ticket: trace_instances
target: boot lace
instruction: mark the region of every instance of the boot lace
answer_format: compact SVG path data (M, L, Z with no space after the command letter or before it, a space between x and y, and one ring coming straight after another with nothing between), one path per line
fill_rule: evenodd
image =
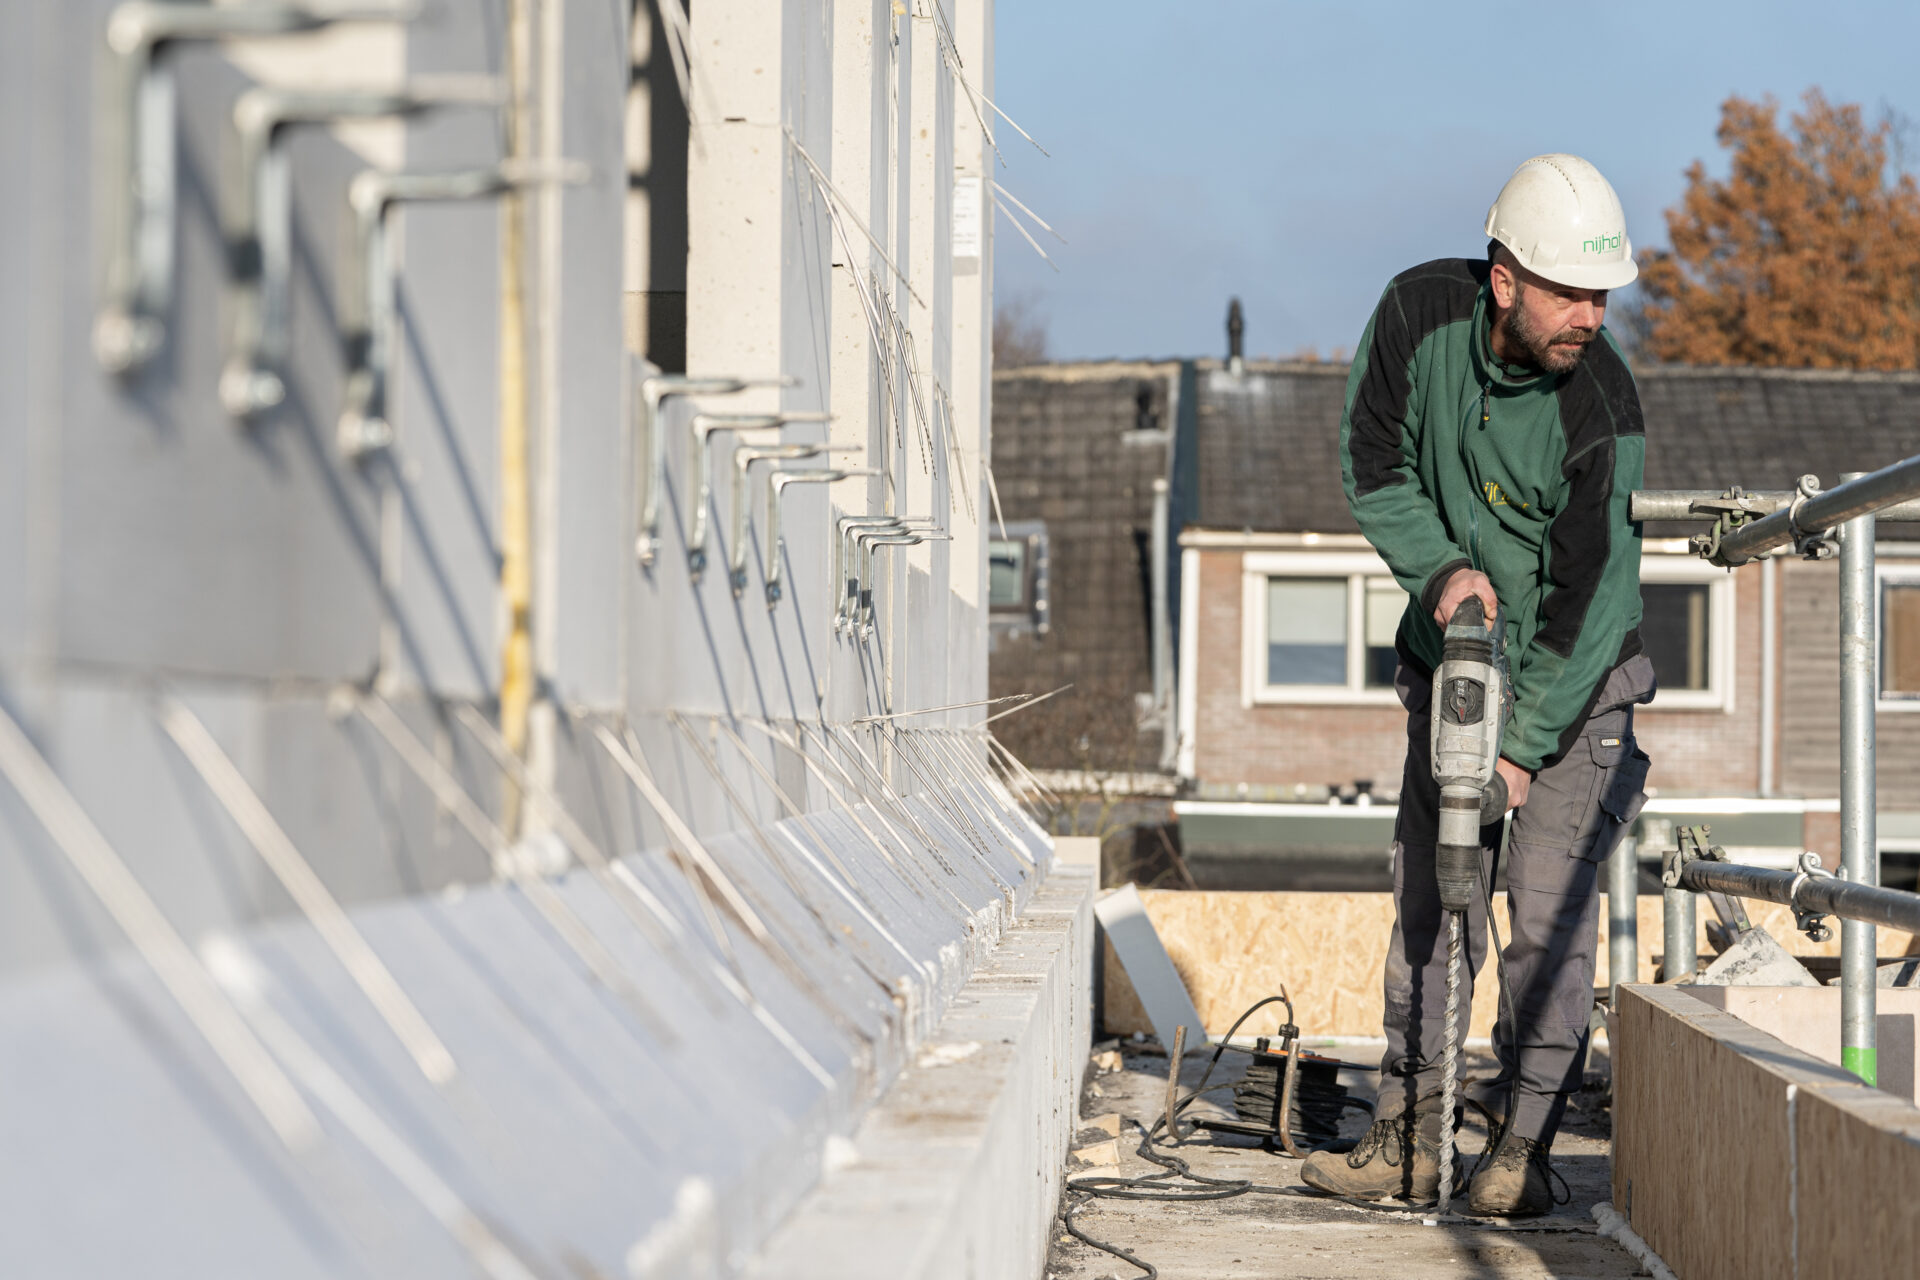
M1376 1154L1381 1155L1389 1167L1398 1167L1405 1157L1408 1144L1407 1123L1404 1117L1391 1117L1372 1124L1356 1146L1347 1156L1348 1167L1359 1169L1372 1161Z
M1548 1183L1550 1199L1555 1206L1571 1203L1571 1187L1551 1164L1548 1146L1534 1139L1513 1136L1492 1162L1492 1168L1517 1169L1529 1163L1537 1165Z

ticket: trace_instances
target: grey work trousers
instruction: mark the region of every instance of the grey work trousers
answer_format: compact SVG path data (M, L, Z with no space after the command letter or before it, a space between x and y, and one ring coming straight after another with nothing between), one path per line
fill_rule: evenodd
M1651 662L1637 655L1612 670L1571 748L1534 778L1525 805L1512 813L1506 853L1508 932L1504 953L1507 984L1494 1037L1501 1075L1462 1092L1505 1112L1511 1082L1519 1077L1512 1132L1549 1144L1561 1123L1568 1097L1582 1083L1593 1002L1597 929L1597 866L1607 858L1644 803L1649 759L1633 741L1633 705L1651 700L1656 686ZM1408 714L1408 749L1394 843L1395 923L1385 971L1385 1037L1378 1116L1395 1116L1440 1093L1446 1005L1447 925L1435 878L1438 790L1432 776L1429 738L1431 683L1402 666L1395 685ZM1457 1018L1460 1043L1467 1035L1474 979L1487 955L1485 900L1476 900L1466 922L1466 948ZM1500 823L1481 830L1483 883L1491 883L1498 859Z

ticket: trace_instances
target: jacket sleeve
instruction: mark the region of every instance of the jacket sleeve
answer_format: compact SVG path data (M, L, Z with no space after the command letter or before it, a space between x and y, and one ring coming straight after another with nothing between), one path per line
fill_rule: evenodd
M1550 524L1538 630L1513 661L1515 712L1502 743L1502 754L1514 763L1533 770L1568 750L1598 687L1617 662L1625 638L1640 620L1640 528L1629 520L1629 496L1643 483L1644 443L1638 400L1623 361L1610 349L1589 356L1598 371L1582 366L1591 387L1563 398L1563 415L1576 405L1599 417L1568 425L1573 448L1561 469L1568 486L1565 502Z
M1430 611L1448 575L1471 562L1449 534L1432 496L1423 489L1416 467L1421 429L1412 395L1415 378L1416 343L1397 283L1387 287L1363 335L1349 377L1341 429L1343 487L1351 511L1363 534L1383 558L1401 586Z

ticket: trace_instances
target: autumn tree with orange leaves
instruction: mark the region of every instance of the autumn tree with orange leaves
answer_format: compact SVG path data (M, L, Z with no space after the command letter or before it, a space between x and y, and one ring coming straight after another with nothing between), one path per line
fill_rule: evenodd
M1727 179L1712 179L1698 160L1686 171L1687 189L1680 205L1665 214L1672 248L1640 255L1642 292L1636 320L1643 352L1657 360L1684 363L1885 370L1920 369L1920 191L1911 175L1889 172L1891 121L1868 127L1857 105L1831 105L1815 88L1782 132L1774 100L1727 99L1716 138L1732 155Z

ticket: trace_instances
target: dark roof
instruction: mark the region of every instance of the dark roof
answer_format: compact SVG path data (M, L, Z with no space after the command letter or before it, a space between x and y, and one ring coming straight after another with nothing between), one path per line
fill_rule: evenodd
M1811 471L1830 487L1843 472L1872 470L1920 452L1920 375L1647 366L1636 371L1647 430L1646 486L1657 489L1722 489L1736 483L1755 490L1790 490L1800 475ZM1200 362L1198 420L1199 494L1193 525L1215 529L1325 533L1358 532L1343 499L1337 438L1348 370L1332 364L1249 364L1242 376L1229 375L1217 361ZM1678 526L1649 526L1649 534L1668 535L1684 531Z

